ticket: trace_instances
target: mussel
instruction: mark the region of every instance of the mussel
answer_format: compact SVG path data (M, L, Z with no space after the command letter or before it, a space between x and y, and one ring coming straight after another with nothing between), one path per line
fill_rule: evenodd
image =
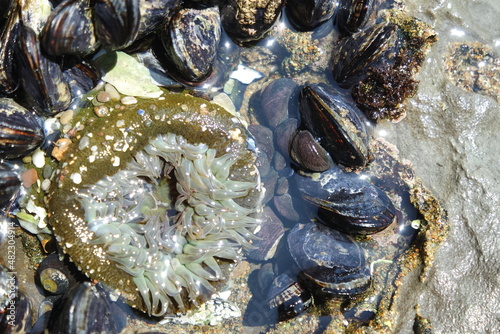
M68 85L64 79L59 64L44 56L39 45L39 39L36 33L29 27L24 24L21 28L20 37L16 54L19 60L19 72L21 79L21 84L24 94L24 103L41 115L52 115L66 109L69 105L71 100L71 95Z
M54 309L51 313L48 328L50 333L108 333L110 334L119 332L118 325L121 321L119 313L112 311L112 303L103 288L98 285L91 285L88 281L75 286L70 290L54 305Z
M14 296L13 300L9 300L8 306L2 307L0 314L0 333L8 334L31 333L33 312L32 311L32 303L28 296L23 291L18 291L15 294L10 291Z
M3 27L0 25L0 94L9 94L15 91L18 87L19 79L17 72L17 64L14 56L15 52L15 47L17 43L20 30L20 19L16 1L12 1Z
M98 83L101 78L100 70L92 63L88 61L81 61L81 62L65 70L63 73L64 78L70 87L71 95L73 99L81 96L95 87Z
M112 50L122 49L131 44L137 38L139 31L140 19L139 0L95 0L93 10L95 26L95 30L98 38L105 48Z
M352 87L367 77L368 68L379 66L391 61L396 54L399 46L398 26L396 24L385 22L373 26L350 36L342 39L337 47L332 54L332 69L334 77L337 82L341 87L346 88Z
M181 0L147 0L145 1L140 1L139 4L140 16L140 20L138 32L138 38L144 37L146 35L154 31L158 28L165 22L169 21L175 12L178 11Z
M322 84L316 84L303 87L300 93L300 111L302 123L302 127L308 130L315 138L319 138L320 144L330 155L334 161L343 165L354 168L363 167L368 163L369 155L368 142L369 138L366 126L367 121L364 115L354 104L349 102L346 98L329 86Z
M21 180L20 176L19 171L15 170L15 166L13 164L5 162L1 162L0 165L0 206L7 202L11 200L19 192L21 185Z
M307 170L321 172L328 170L331 166L331 161L325 149L317 142L309 131L305 130L300 130L294 136L290 144L290 156L294 161Z
M7 98L0 98L0 158L5 159L11 159L21 157L33 150L43 142L44 138L44 134L38 116L18 104L11 99Z
M183 9L177 12L172 18L164 27L162 33L162 42L168 58L166 66L170 75L182 82L189 83L196 83L206 78L211 72L221 35L221 27L220 16L218 7L211 7L203 9Z
M41 33L40 42L45 52L51 55L69 55L84 56L96 50L98 44L94 30L94 26L92 18L92 12L90 7L89 0L65 0L56 7L49 17Z
M327 0L287 0L286 11L288 18L295 27L300 30L311 30L318 26L332 17L337 7L338 3L337 1Z
M367 291L371 285L371 273L365 258L364 252L360 245L347 235L318 223L311 222L304 224L297 224L288 235L288 242L290 253L300 269L298 282L316 295L322 298L328 298L359 295Z
M283 273L276 277L271 284L267 294L269 309L277 311L279 321L290 319L299 315L313 305L313 298L310 292L302 287L286 273Z
M284 0L250 1L242 0L229 0L227 5L221 7L221 15L223 27L229 36L238 44L244 44L262 39L271 28L278 18L281 10L285 3Z
M336 16L336 22L339 30L342 34L347 35L353 34L358 32L367 26L370 22L374 20L376 12L376 0L341 0L339 6Z
M318 207L318 217L327 225L346 233L359 234L372 234L384 230L393 222L396 216L396 210L391 200L383 191L355 173L346 173L335 167L323 173L319 177L313 178L309 176L296 174L295 180L303 198Z
M31 301L24 292L19 290L19 288L16 273L11 271L11 269L0 263L0 333L6 334L25 333L30 333L32 328L32 306ZM4 252L5 260L7 260L7 251Z

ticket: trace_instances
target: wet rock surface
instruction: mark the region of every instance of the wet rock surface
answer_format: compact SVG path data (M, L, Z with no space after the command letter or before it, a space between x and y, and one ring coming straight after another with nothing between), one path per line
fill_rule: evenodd
M388 130L387 139L397 145L403 157L412 161L417 175L425 176L423 181L443 203L448 211L451 228L447 241L442 244L438 251L426 285L417 284L408 292L410 299L419 301L421 315L431 321L435 333L491 333L498 330L500 299L499 225L498 210L500 203L500 186L497 181L500 170L498 166L498 149L500 118L500 107L494 98L461 89L446 77L446 56L452 43L472 44L477 41L491 47L497 56L500 50L497 33L500 29L500 23L495 19L500 13L500 3L490 0L472 2L456 1L433 1L424 3L416 0L408 1L408 10L415 16L434 25L439 37L419 75L420 84L418 94L408 104L407 118L397 125L380 124L378 130ZM400 332L412 333L413 320L409 314Z

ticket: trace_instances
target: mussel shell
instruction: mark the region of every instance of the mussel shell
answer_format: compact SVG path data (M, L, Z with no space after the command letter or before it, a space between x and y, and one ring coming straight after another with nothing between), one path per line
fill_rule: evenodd
M51 313L48 328L50 333L118 333L117 324L117 315L112 312L109 298L104 290L97 285L93 286L88 281L75 286L70 290L54 305L54 309Z
M337 1L327 0L287 0L286 7L286 13L291 23L299 30L311 30L328 20L332 17L337 7L338 3Z
M17 63L14 56L15 52L15 47L19 38L20 28L20 19L16 1L12 1L11 5L8 11L7 10L8 15L0 34L0 94L9 94L13 92L17 89L19 82L19 78L17 72ZM6 7L0 7L1 8L8 8Z
M221 28L220 15L218 7L213 7L202 9L182 9L173 16L169 23L165 25L162 34L162 42L168 58L173 66L168 66L169 72L174 78L186 83L195 83L201 81L211 73L221 35Z
M140 20L139 0L96 0L93 9L96 35L105 48L112 50L122 49L131 44L137 38L139 30Z
M169 21L174 14L179 8L181 1L179 0L142 0L139 2L140 16L140 20L138 34L138 38L141 38L150 33L158 29L164 22Z
M43 115L52 115L65 109L69 106L71 99L69 88L63 77L62 71L57 63L52 61L43 55L39 46L39 40L35 32L27 26L23 25L21 28L20 39L16 53L16 55L19 60L19 69L25 102L30 108Z
M303 198L318 207L318 216L329 226L346 233L359 234L372 234L387 228L394 220L396 216L396 210L391 200L384 192L355 173L347 173L333 168L323 173L319 178L312 178L308 176L296 174L295 180Z
M318 138L322 147L328 152L334 161L343 165L354 168L366 166L369 156L368 143L369 137L366 126L366 118L362 112L352 103L332 88L323 84L304 86L300 93L300 110L302 122L301 126L310 131L314 138Z
M0 333L8 334L31 333L32 325L32 304L28 296L24 293L18 290L13 304L10 304L1 310L0 315Z
M314 294L324 298L330 298L338 296L355 296L363 293L371 287L371 276L369 267L366 262L364 252L360 245L347 235L318 223L311 222L306 224L297 224L288 235L288 241L290 253L301 270L297 281Z
M281 10L285 3L285 0L256 1L237 0L229 0L227 4L221 7L221 12L222 24L227 34L238 44L244 44L258 41L264 37L274 24L279 17Z
M347 35L353 34L359 32L375 18L376 11L375 9L377 0L341 0L339 6L336 16L336 22L339 30L342 34Z
M44 134L38 116L18 104L11 99L5 98L0 98L0 158L5 159L11 159L21 157L33 150L42 143L44 139Z
M45 52L51 55L69 55L84 56L89 54L96 50L98 46L97 40L95 35L91 9L89 5L89 0L66 0L58 5L50 15L40 35L40 42Z
M341 87L347 88L355 85L366 78L369 67L379 66L392 60L397 52L399 45L398 26L392 23L385 22L376 25L341 40L339 44L332 54L332 69L334 78Z
M83 61L65 70L63 73L65 80L68 83L71 90L71 95L73 99L81 96L95 87L98 83L101 78L101 75L98 68L94 66L91 62Z
M278 314L278 320L281 321L287 320L298 316L312 306L313 302L313 298L310 292L301 287L300 285L287 274L283 273L276 277L271 284L267 294L268 305L271 310L276 310Z
M332 163L328 154L324 148L317 142L309 131L305 130L301 130L295 134L290 145L290 158L298 164L309 171L323 172L330 168Z
M19 192L21 185L21 181L20 176L18 171L13 170L11 164L2 163L0 166L0 205L5 203L9 201Z

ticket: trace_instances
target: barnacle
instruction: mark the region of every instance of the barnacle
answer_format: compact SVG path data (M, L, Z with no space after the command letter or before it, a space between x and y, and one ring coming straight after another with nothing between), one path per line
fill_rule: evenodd
M81 133L80 143L72 147L61 162L61 168L49 196L50 223L64 251L90 278L98 280L117 290L133 306L157 316L189 309L210 297L224 282L230 265L239 259L242 248L250 248L253 231L260 221L253 216L260 210L262 190L253 152L247 148L246 130L236 117L219 107L204 100L181 94L168 94L164 100L144 100L137 105L120 107L112 112L112 116L96 120Z

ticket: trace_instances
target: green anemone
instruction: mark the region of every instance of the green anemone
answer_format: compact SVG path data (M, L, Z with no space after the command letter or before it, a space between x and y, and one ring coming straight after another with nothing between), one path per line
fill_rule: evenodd
M184 94L167 94L166 99L155 101L145 100L136 105L115 110L110 117L96 120L81 133L78 145L74 144L61 162L61 168L49 195L50 223L62 248L86 275L114 288L133 306L157 316L188 309L206 300L224 283L228 273L228 266L239 259L242 248L251 247L253 232L259 221L255 217L261 206L262 190L253 152L247 148L246 130L235 117L216 105Z

